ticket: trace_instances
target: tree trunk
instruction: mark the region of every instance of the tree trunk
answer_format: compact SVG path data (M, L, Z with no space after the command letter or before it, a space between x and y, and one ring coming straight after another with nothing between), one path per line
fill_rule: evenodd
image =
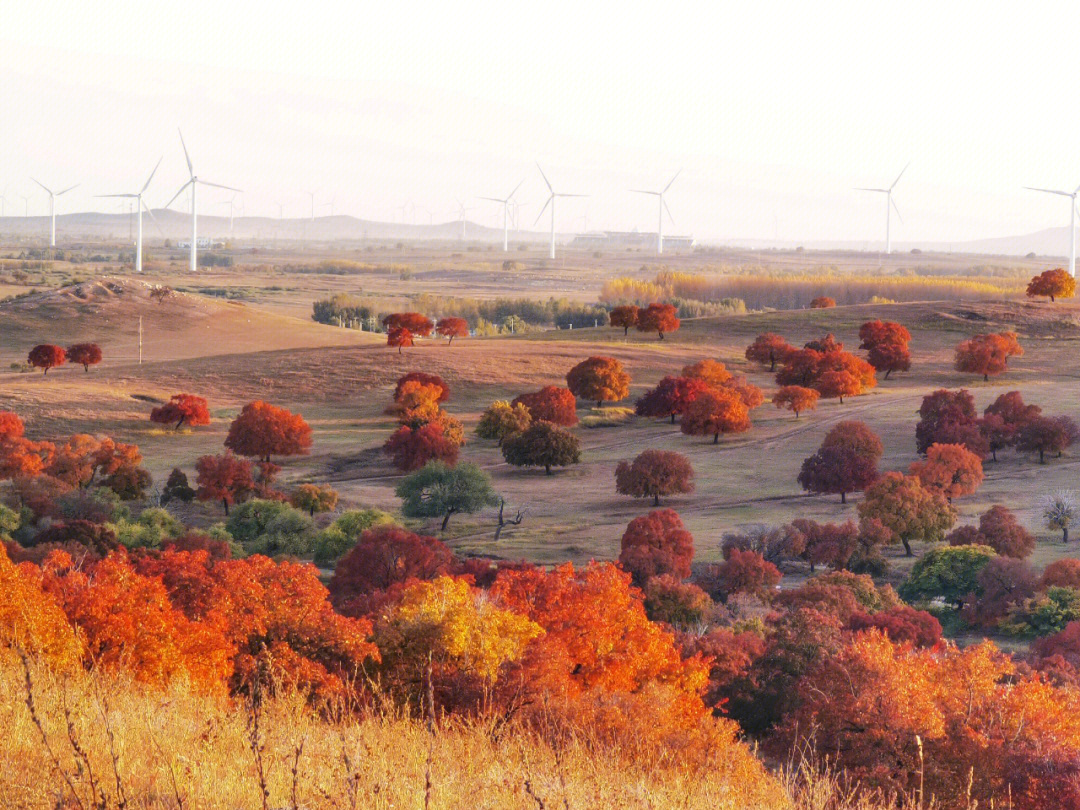
M49 369L48 367L45 367L43 373L46 376Z
M842 394L839 398L839 403L842 404L843 404L843 398Z
M654 507L659 507L660 503L659 493L654 493Z
M624 337L627 337L628 335L628 328L630 327L624 326Z
M222 499L225 515L228 516L229 512L229 505L227 500L226 499Z
M84 372L87 372L88 374L88 364L84 364Z
M1063 543L1067 544L1068 542L1068 528L1067 526L1062 528L1063 534Z
M1040 446L1039 451L1039 461L1040 465L1045 463L1044 456L1044 450Z
M551 464L546 464L545 467L546 474L549 476L552 474L551 469Z
M658 331L659 337L659 339L662 340L664 339L664 334L661 330L659 333Z
M451 335L448 340L448 345L451 345L454 337L455 336Z
M910 557L914 557L911 547L910 543L907 539L901 538L901 541L905 549L906 556Z
M776 360L774 356L770 356L770 373L776 372L775 371Z
M1055 297L1054 295L1050 295L1050 299L1052 303L1055 302Z
M987 382L988 382L988 374L984 374L984 381Z
M886 369L884 379L887 380L889 379L889 374L891 373L891 369Z
M446 512L446 513L444 518L442 522L440 531L445 531L447 527L450 518L455 510L451 509Z
M842 504L846 504L846 492L841 492L841 502Z
M675 423L675 417L676 415L673 411L670 415L670 422L673 426Z
M997 463L996 452L996 448L991 448L992 456L992 460Z
M602 406L602 400L598 400L596 405L597 409L601 408Z
M718 444L718 440L719 434L718 432L714 434L714 444Z
M178 431L184 422L186 418L186 415L182 415L174 429L174 431Z

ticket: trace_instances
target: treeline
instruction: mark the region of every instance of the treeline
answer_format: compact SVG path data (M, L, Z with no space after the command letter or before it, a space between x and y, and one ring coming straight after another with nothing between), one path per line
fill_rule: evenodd
M974 280L969 278L904 275L887 276L826 271L819 274L774 274L741 272L727 275L702 275L662 270L650 281L624 277L608 280L601 288L600 301L606 305L633 304L640 306L656 300L680 300L684 307L693 304L718 304L727 308L736 300L749 309L787 309L806 308L815 298L828 297L843 305L868 303L874 299L896 301L993 299L1023 293L1023 284L1010 279L990 279Z
M564 298L550 298L546 301L524 298L503 298L488 300L421 294L412 298L408 308L426 315L431 318L460 317L467 321L471 329L483 331L496 325L516 322L518 332L522 324L535 327L580 328L607 325L608 309L600 305L575 303ZM313 303L312 319L320 323L369 329L373 323L380 332L382 318L389 313L385 303L341 293Z
M279 266L281 270L288 273L309 274L347 275L366 273L385 273L394 274L413 269L407 264L375 264L343 259L334 259L326 260L313 264L309 263L301 264L287 264Z

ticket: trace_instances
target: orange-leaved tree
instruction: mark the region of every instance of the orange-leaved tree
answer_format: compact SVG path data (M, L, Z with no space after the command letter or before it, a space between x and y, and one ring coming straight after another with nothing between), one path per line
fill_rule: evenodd
M567 387L576 397L597 402L598 409L605 401L616 402L625 398L629 392L630 377L616 358L593 355L575 366L566 375Z
M783 363L790 352L796 350L782 336L772 333L765 333L758 336L747 348L745 352L746 359L768 367L770 373L775 372L777 363Z
M666 333L677 331L680 327L681 323L677 315L677 310L674 305L665 303L651 303L644 309L639 311L636 326L639 332L657 332L662 341Z
M1022 356L1024 352L1018 341L1017 332L1006 331L1001 333L979 334L958 344L955 353L955 366L958 371L982 375L985 382L991 376L996 376L1007 370L1008 358L1015 356Z
M159 407L153 408L150 415L150 421L161 424L171 424L175 422L174 430L178 430L185 423L191 426L198 426L210 424L211 419L206 398L195 395L182 393L173 395L167 403Z
M795 385L781 386L774 395L771 402L778 408L785 408L793 412L797 419L801 412L815 409L820 395L815 389Z
M414 338L413 334L409 329L402 327L391 327L387 333L387 347L397 347L399 350L400 355L403 348L414 346Z
M859 517L865 520L878 520L890 532L891 540L902 542L908 557L913 556L911 542L918 541L933 543L942 540L945 533L955 522L956 512L941 493L926 489L917 477L896 472L887 472L867 488L863 500L858 506Z
M220 455L208 455L198 458L196 462L197 480L196 497L201 501L220 501L224 508L225 514L228 515L230 505L246 500L255 490L252 467L250 462L227 452Z
M47 374L49 369L58 366L63 365L67 359L65 351L62 347L50 344L40 344L33 347L28 355L28 362L31 366L43 369L43 373Z
M1052 303L1058 298L1070 298L1075 296L1076 290L1076 281L1071 274L1060 268L1048 270L1032 278L1027 286L1026 293L1028 297L1047 296Z
M911 339L910 331L898 323L878 320L866 322L860 327L859 336L862 341L859 348L868 351L868 361L876 370L885 372L885 380L894 371L906 371L910 369L910 352L908 346Z
M624 328L624 336L628 334L629 328L636 327L638 321L639 309L636 305L623 305L614 307L609 314L609 323L611 327L618 328Z
M252 457L269 462L272 456L306 455L312 445L311 428L302 416L262 401L255 401L244 406L230 427L224 446L239 455Z
M572 426L578 423L576 412L576 400L574 395L569 389L548 385L536 392L521 394L512 401L511 406L522 404L527 408L533 421L544 421L563 426Z
M973 494L982 483L984 476L981 458L960 444L941 444L935 443L927 449L925 460L913 462L910 466L909 472L920 480L925 488L941 494L950 502L955 498Z
M621 540L620 564L631 573L635 584L642 585L652 577L670 574L682 579L689 578L694 551L693 537L674 510L668 509L658 509L632 520L627 526Z
M429 336L434 328L432 321L421 313L413 312L406 312L402 313L393 313L383 317L383 325L389 332L398 329L405 329L414 336L425 337Z
M712 435L714 444L719 443L719 434L747 431L751 425L747 406L737 392L721 388L702 391L687 405L683 413L681 428L682 432L688 435Z
M450 466L456 464L459 453L459 444L447 436L442 425L435 422L430 422L415 427L403 425L389 437L383 446L383 452L391 457L395 467L405 472L410 472L420 469L432 460L440 460Z
M450 395L449 385L437 374L418 371L413 371L405 374L397 380L393 397L394 401L398 402L406 385L411 382L416 382L437 387L440 393L437 400L440 404L448 399Z
M452 344L454 337L467 337L469 334L469 328L466 320L459 317L444 317L439 320L435 326L435 330L438 335L448 338L448 344Z
M668 377L663 378L656 387L648 391L635 402L635 411L637 415L655 418L670 418L671 424L674 424L676 415L684 413L688 405L700 392L709 390L708 384L699 379L692 379L685 377Z
M717 387L731 380L732 376L722 362L706 358L682 368L681 377L700 380L711 387Z

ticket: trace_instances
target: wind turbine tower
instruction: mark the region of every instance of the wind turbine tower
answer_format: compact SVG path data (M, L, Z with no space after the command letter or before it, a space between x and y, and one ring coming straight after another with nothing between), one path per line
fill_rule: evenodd
M886 255L891 254L891 214L894 209L901 221L903 221L899 211L892 197L893 190L910 164L909 162L904 168L891 185L887 188L857 188L856 190L868 191L878 193L884 193L886 197Z
M515 194L524 181L521 181L515 188L508 197L503 199L488 197L481 197L481 199L498 202L502 205L503 209L504 241L503 246L504 253L508 252L509 213L511 202Z
M34 178L29 178L42 188L49 194L50 210L50 247L56 247L55 201L55 198L60 196L77 187L77 184L55 193Z
M588 195L576 194L556 193L538 163L537 167L549 190L550 195L540 212L534 224L538 223L544 212L550 204L551 208L550 239L549 258L555 259L555 202L557 197L584 197Z
M461 227L460 236L460 241L465 241L466 237L466 213L474 208L467 208L462 200L458 200L459 206L459 215Z
M197 219L196 196L196 185L202 185L219 188L239 193L238 189L202 180L195 175L190 157L180 131L178 130L190 177L189 181L180 188L169 203L166 208L182 194L189 186L191 190L191 218L192 230L190 250L189 270L193 273L197 271Z
M1076 273L1076 227L1077 197L1080 192L1080 185L1073 192L1029 187L1024 188L1035 191L1063 196L1070 198L1070 226L1069 230L1070 246L1070 255L1069 272L1075 279Z
M632 189L632 193L646 194L658 197L658 220L657 243L657 255L663 255L663 221L665 209L669 218L674 224L674 220L664 198L664 196L681 172L681 168L672 178L666 186L660 191L653 191Z
M144 185L139 192L107 195L99 195L100 197L117 198L133 198L138 208L137 215L137 226L135 268L137 273L142 273L143 239L143 228L142 215L144 207L153 219L153 215L143 201L143 196L162 161L160 157L158 161Z

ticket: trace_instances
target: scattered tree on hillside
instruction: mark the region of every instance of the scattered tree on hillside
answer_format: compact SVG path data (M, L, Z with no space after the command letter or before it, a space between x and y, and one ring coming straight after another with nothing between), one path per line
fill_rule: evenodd
M680 377L698 380L713 388L718 387L730 381L733 377L724 364L718 361L706 358L683 367Z
M405 312L403 313L394 313L387 315L383 318L383 324L387 331L391 332L397 329L407 330L412 336L427 337L431 335L434 325L430 319L420 313L414 312Z
M440 414L439 399L441 389L435 385L413 380L403 384L397 392L394 404L388 412L396 412L401 423L413 425L424 424L433 420Z
M578 420L576 413L576 400L574 395L569 389L548 385L536 392L521 394L512 401L513 406L521 404L527 408L533 421L544 421L563 426L572 426L577 424Z
M417 371L407 373L399 378L396 383L393 398L395 402L399 401L410 383L419 383L439 388L439 394L437 400L440 404L446 401L450 395L449 387L442 377L436 374Z
M1030 281L1026 291L1027 297L1046 296L1053 302L1058 298L1069 298L1074 297L1076 290L1076 280L1065 270L1059 268L1045 271L1033 277Z
M300 415L262 401L255 401L244 406L231 425L224 446L239 455L253 457L269 463L271 456L307 455L312 443L311 428Z
M185 423L191 426L209 425L211 420L207 400L199 396L181 393L173 395L167 403L159 407L153 408L150 415L150 421L159 424L171 424L175 422L174 430L178 430Z
M368 529L361 534L354 547L339 560L329 584L329 590L335 606L349 615L348 605L355 599L413 580L430 580L449 571L453 557L449 549L434 537L416 534L396 525L385 525Z
M985 457L989 450L989 443L980 430L978 417L973 398L968 390L951 391L939 389L924 397L919 410L920 419L916 426L916 446L919 453L924 454L929 446L936 443L945 444L961 444L980 457Z
M491 486L490 477L474 463L466 462L451 467L436 459L405 478L396 489L396 495L402 499L402 513L407 517L442 517L441 531L445 531L452 515L459 513L475 513L485 506L496 504L498 500Z
M637 327L639 308L634 305L624 305L613 308L609 315L609 323L612 328L624 328L624 337L628 334L629 328Z
M690 576L694 547L693 536L686 529L677 513L670 509L659 509L634 519L628 525L621 539L620 565L632 575L634 583L641 586L654 576L669 574L683 580Z
M31 366L43 369L43 373L47 374L47 371L51 368L62 365L66 362L66 354L63 348L59 346L48 344L39 344L31 349L28 355L28 362Z
M476 433L480 438L496 440L500 447L508 436L525 431L530 426L532 419L528 408L523 404L519 402L513 405L506 401L499 400L494 402L482 415L476 427Z
M836 306L836 301L832 298L825 296L822 296L812 299L809 305L810 308L831 308Z
M392 462L397 469L406 472L410 472L420 469L430 462L437 460L451 466L457 463L459 452L459 444L446 436L443 427L439 424L432 422L415 427L403 425L389 437L383 446L383 452L392 458Z
M836 340L835 336L830 332L821 338L812 340L804 344L804 348L821 353L844 351L844 344Z
M657 332L662 341L666 333L677 331L681 325L675 306L665 303L650 303L646 309L639 311L636 327L640 332Z
M1066 587L1080 590L1080 559L1070 558L1066 558L1053 561L1045 568L1042 576L1039 581L1039 588L1044 589L1055 586L1060 587Z
M1080 507L1077 503L1075 495L1071 490L1062 490L1047 497L1043 505L1043 514L1047 528L1062 531L1064 544L1068 542L1068 534L1070 526L1080 517Z
M645 450L631 462L619 461L615 472L616 492L638 498L652 498L655 506L659 506L661 496L689 493L694 491L693 469L688 459L683 455L676 452L657 450Z
M544 420L537 420L525 431L508 437L503 441L502 452L505 460L511 465L544 467L546 474L551 475L551 468L580 463L580 442L574 434L562 427Z
M878 475L876 459L854 452L847 448L837 446L829 447L824 446L804 461L797 480L807 492L841 494L841 504L846 503L846 493L861 491L875 481Z
M805 537L805 545L801 556L810 566L811 574L815 571L816 565L824 565L837 570L844 568L859 546L859 530L855 523L849 520L842 524L828 523L821 524L809 519L799 518L792 522L793 527Z
M601 407L604 401L616 402L625 398L629 392L630 377L616 358L595 356L589 358L573 367L566 375L567 387L575 396L583 399L595 401L597 408Z
M732 377L718 387L731 392L739 396L743 403L749 410L758 407L764 403L765 399L764 392L757 386L747 381L745 377Z
M88 372L89 366L99 364L102 360L102 352L99 346L93 343L79 343L71 346L66 349L66 353L67 359L74 363L80 364L84 366L84 371Z
M884 453L884 447L880 439L867 424L857 420L844 420L833 426L823 439L822 447L838 447L871 460L876 464L882 457Z
M925 553L915 564L907 580L900 588L900 594L906 599L932 599L938 596L958 609L962 606L964 598L973 593L979 595L981 590L977 578L979 573L997 554L988 545L941 546Z
M714 599L725 602L732 596L738 594L746 594L768 602L783 576L777 567L763 558L761 554L755 551L732 548L720 565L708 565L696 581Z
M409 329L401 327L393 327L388 330L387 335L387 347L397 347L400 355L405 347L414 347L414 339L413 334Z
M448 338L448 345L451 344L455 337L467 337L469 334L469 328L466 320L459 317L443 317L437 323L435 329L438 335Z
M774 395L772 401L777 408L785 408L793 412L798 419L800 412L815 410L820 394L816 390L795 385L781 386Z
M241 502L250 496L255 487L251 462L228 453L215 456L209 455L200 457L196 462L196 497L201 501L221 501L227 516L231 504Z
M681 423L681 431L688 435L712 435L714 444L718 444L720 433L746 432L751 426L748 409L741 397L735 392L722 388L702 391L686 406Z
M786 560L797 558L805 547L805 537L791 525L775 528L762 525L757 525L741 532L725 534L722 539L721 550L725 559L729 558L735 550L756 552L769 562L777 566Z
M918 478L925 488L941 494L950 502L955 498L973 494L982 483L984 477L981 458L962 445L956 444L941 444L935 443L927 449L925 460L913 462L909 469L910 474Z
M338 493L328 484L317 485L313 484L302 484L291 494L290 503L296 508L308 512L309 516L313 516L317 512L321 513L333 511L336 507L339 499Z
M860 328L859 335L861 342L859 348L868 351L867 359L876 370L885 372L885 380L894 371L908 371L911 364L909 346L911 335L907 329L898 323L877 320L864 323Z
M179 468L173 468L165 483L160 502L163 506L174 499L184 503L189 503L195 499L196 491L190 487L186 474Z
M815 387L823 398L838 398L842 405L844 396L856 396L863 392L862 386L858 379L850 372L843 370L835 370L822 373L815 383Z
M771 373L775 372L777 363L783 363L789 352L795 350L782 336L772 333L765 333L760 335L746 348L745 355L747 360L758 363L764 366L768 365L768 371Z
M918 541L932 543L940 541L955 522L956 514L953 508L941 494L926 489L916 477L896 472L887 472L866 489L863 500L858 506L859 517L865 520L876 519L892 533L893 537L904 545L906 556L913 556L911 542Z
M1028 557L1034 549L1036 544L1035 537L1018 522L1013 512L1001 505L994 505L980 517L979 528L982 544L990 546L997 554L1007 557L1022 559Z
M1040 465L1045 463L1045 453L1054 453L1058 456L1075 442L1080 431L1073 420L1066 416L1053 417L1037 416L1027 421L1017 432L1015 442L1017 450L1023 452L1038 452Z
M1024 352L1017 339L1017 333L1007 331L1001 333L981 334L957 344L955 366L958 371L982 375L986 382L991 375L996 376L1007 370L1008 357L1022 356Z
M689 404L700 392L708 390L709 386L701 380L684 377L669 377L662 379L655 388L651 389L635 402L635 411L637 415L654 418L670 418L671 424L675 424L675 416L684 413Z

